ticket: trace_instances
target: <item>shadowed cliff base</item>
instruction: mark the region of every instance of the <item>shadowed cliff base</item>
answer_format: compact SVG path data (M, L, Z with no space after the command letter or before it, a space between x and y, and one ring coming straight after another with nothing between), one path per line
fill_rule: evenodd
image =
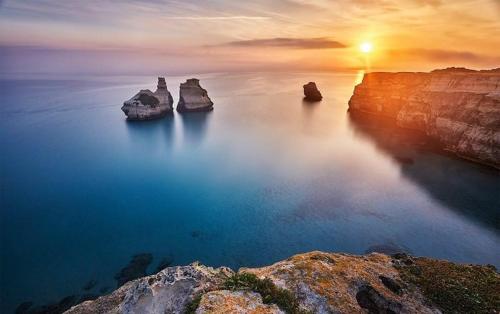
M401 174L422 188L437 201L453 209L458 213L497 231L500 231L500 197L497 190L500 183L499 171L489 167L459 159L440 150L438 146L421 133L409 130L398 128L392 120L376 118L373 115L350 111L349 116L349 122L357 135L373 142L378 150L392 158L400 166ZM411 159L412 163L402 162L403 159Z

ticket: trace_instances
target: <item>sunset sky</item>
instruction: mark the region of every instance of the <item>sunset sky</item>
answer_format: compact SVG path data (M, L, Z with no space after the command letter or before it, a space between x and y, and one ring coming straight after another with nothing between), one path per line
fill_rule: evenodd
M500 67L500 0L255 0L251 1L197 0L151 0L147 1L131 0L0 0L0 72L52 72L97 73L185 73L267 70L292 71L327 71L369 68L379 70L430 70L437 67L464 66L478 69ZM370 53L362 53L359 45L369 42L374 46Z

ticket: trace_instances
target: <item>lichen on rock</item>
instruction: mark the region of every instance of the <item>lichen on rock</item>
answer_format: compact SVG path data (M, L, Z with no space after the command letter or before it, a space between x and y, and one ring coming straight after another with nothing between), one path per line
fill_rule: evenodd
M92 301L88 301L71 308L67 313L201 313L290 313L431 313L497 313L500 308L500 277L493 267L483 266L462 265L425 258L415 258L401 252L392 256L376 253L360 256L316 251L294 256L269 266L258 268L242 268L236 273L225 267L215 269L195 263L188 266L167 268L154 275L141 278L127 283L112 293Z
M203 295L196 313L218 313L223 314L223 313L246 314L282 314L286 313L273 304L264 304L261 297L258 293L250 291L237 291L222 290L218 291L213 291Z

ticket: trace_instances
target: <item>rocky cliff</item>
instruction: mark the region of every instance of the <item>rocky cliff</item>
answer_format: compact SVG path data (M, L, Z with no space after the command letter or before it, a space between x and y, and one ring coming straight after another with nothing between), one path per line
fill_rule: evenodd
M179 101L176 109L179 112L190 112L209 111L213 110L213 103L209 97L207 91L200 86L198 79L192 78L194 79L189 79L184 83L180 83L180 88Z
M149 90L141 90L129 100L125 101L121 109L125 114L129 120L148 120L162 117L173 112L173 98L168 90L164 77L158 77L157 91L153 92Z
M75 306L66 312L71 314L86 313L438 313L445 312L468 313L497 313L500 309L500 277L493 267L486 266L461 265L424 258L414 258L401 253L392 256L376 253L363 256L326 253L317 251L291 257L267 267L241 269L236 273L225 267L215 269L195 263L188 266L168 267L156 274L129 282L110 294Z
M391 73L376 72L365 74L362 83L356 86L349 102L349 110L363 112L394 119L399 127L422 131L437 142L444 149L461 157L500 168L500 70L476 71L459 68L451 68L427 73L413 73L409 72Z

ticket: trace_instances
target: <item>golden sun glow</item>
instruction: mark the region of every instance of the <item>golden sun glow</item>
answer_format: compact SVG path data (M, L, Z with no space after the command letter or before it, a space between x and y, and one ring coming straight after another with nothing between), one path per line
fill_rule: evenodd
M372 52L373 48L373 44L369 42L363 42L360 46L359 48L361 52L365 53L369 53Z

